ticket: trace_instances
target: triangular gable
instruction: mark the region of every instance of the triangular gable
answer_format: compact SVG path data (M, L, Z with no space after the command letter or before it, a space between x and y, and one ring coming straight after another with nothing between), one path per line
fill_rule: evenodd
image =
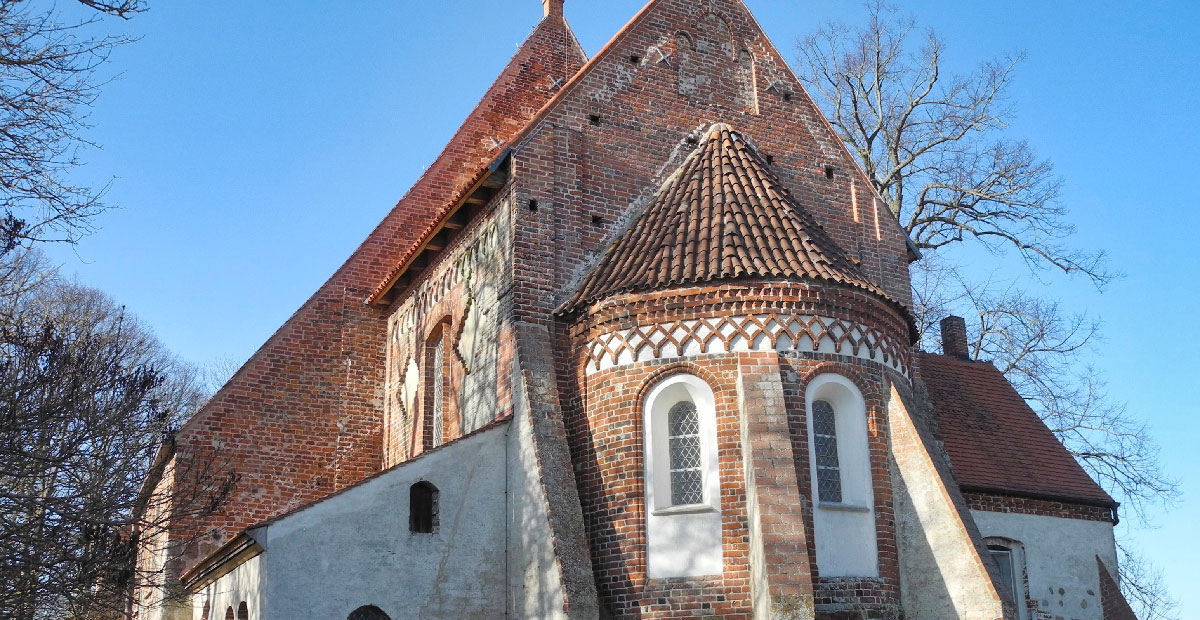
M536 269L516 277L552 284L556 305L568 298L592 261L609 244L597 242L587 220L576 222L577 214L586 214L594 226L627 221L645 208L656 190L694 147L684 145L684 137L715 122L729 122L773 160L772 171L851 259L859 260L867 280L907 307L912 296L907 271L909 252L906 234L876 194L864 173L741 0L652 0L555 95L512 143L519 187L528 189L528 199L570 205L570 213L560 213L560 226L581 238L578 252L571 237L560 237L553 253L524 256L522 263L535 266L554 256L555 275Z

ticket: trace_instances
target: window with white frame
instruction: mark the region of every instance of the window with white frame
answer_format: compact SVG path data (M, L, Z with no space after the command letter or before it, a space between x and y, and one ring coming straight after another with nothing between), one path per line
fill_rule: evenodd
M858 386L848 378L835 373L823 373L810 380L805 394L811 485L814 508L814 533L819 577L878 577L878 535L875 525L873 491L868 434L866 403Z
M644 404L644 468L645 472L648 574L650 578L685 577L720 574L723 568L720 499L720 484L717 454L717 430L714 394L706 382L690 374L677 374L660 380L647 393Z

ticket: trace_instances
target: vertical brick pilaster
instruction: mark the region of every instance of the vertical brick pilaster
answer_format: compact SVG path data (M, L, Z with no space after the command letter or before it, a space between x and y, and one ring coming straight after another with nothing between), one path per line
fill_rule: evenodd
M775 353L741 355L738 377L738 393L746 484L746 499L750 525L751 588L755 604L755 619L774 620L812 619L815 615L814 596L802 499L799 490L778 359Z

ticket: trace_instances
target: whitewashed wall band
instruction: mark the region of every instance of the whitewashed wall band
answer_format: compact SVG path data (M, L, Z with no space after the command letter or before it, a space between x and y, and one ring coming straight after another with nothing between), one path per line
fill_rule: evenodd
M908 370L902 347L876 329L846 320L815 316L764 314L675 321L615 331L594 338L589 345L589 361L586 368L588 374L645 361L718 354L743 351L788 351L838 354L876 362L908 375Z

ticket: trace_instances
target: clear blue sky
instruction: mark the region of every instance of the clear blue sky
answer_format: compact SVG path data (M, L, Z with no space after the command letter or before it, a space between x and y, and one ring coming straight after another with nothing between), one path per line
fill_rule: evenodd
M142 40L115 53L111 66L122 73L94 107L92 138L104 148L84 154L90 163L82 176L99 183L116 176L110 197L123 208L100 217L101 229L74 249L52 248L51 255L84 282L106 290L144 319L176 353L199 364L226 357L244 360L328 277L428 165L542 13L539 0L425 2L368 0L353 2L151 2L151 11L123 26ZM1105 248L1125 277L1100 295L1082 282L1054 282L1054 291L1067 304L1104 319L1107 336L1093 362L1109 375L1112 392L1153 425L1164 463L1183 483L1185 498L1174 511L1156 516L1160 529L1133 534L1137 545L1166 571L1185 618L1200 617L1194 542L1200 516L1196 403L1200 401L1200 324L1196 240L1200 219L1193 204L1200 128L1193 116L1200 106L1200 3L1162 0L1138 3L1027 0L987 3L914 0L898 4L944 35L951 64L963 68L1005 51L1028 51L1012 93L1020 114L1012 134L1028 138L1062 173L1080 247ZM843 0L747 0L784 55L794 59L794 40L831 17L858 22L862 6ZM594 53L643 5L642 0L567 1L567 16L587 52Z

